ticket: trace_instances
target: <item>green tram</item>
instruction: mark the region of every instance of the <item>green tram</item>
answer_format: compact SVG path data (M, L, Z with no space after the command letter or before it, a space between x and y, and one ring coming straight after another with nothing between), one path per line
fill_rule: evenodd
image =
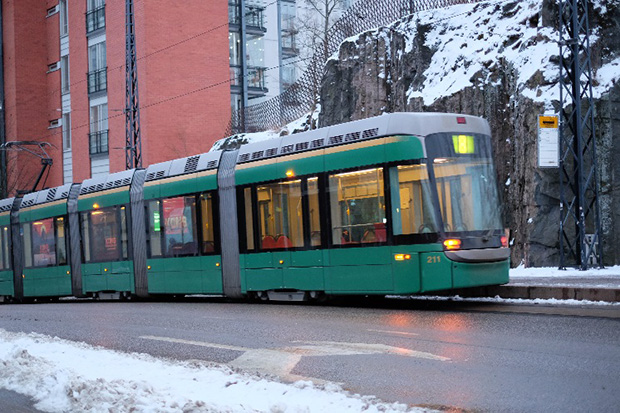
M449 289L508 283L509 257L508 239L501 220L500 203L491 151L490 129L486 120L466 115L430 113L395 113L245 145L239 149L213 152L152 165L145 169L125 171L27 195L22 199L0 200L0 297L18 300L40 297L87 296L107 298L136 296L204 294L279 300L305 300L327 295L412 294Z

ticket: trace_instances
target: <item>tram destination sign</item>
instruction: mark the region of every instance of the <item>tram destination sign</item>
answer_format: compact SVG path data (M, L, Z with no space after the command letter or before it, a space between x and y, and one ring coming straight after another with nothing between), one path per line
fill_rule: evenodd
M558 117L557 115L539 115L538 128L538 168L555 168L559 167L559 140Z

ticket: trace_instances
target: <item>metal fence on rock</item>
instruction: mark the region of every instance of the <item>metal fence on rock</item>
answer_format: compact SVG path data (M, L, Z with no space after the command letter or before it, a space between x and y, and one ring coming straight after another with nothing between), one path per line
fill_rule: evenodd
M441 8L458 4L475 3L483 0L357 0L332 26L327 33L328 44L319 43L308 61L305 71L294 84L281 94L263 102L243 108L233 112L228 129L228 135L246 132L254 132L268 130L280 127L297 119L311 111L316 102L326 61L338 48L345 39L352 36L393 22L408 15L421 11Z

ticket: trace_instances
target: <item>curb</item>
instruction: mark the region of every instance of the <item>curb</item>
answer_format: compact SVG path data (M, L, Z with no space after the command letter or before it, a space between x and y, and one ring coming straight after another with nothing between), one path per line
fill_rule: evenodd
M458 289L452 290L441 295L458 295L462 297L493 297L498 296L502 298L517 299L538 299L577 300L599 301L610 302L620 302L620 288L603 288L548 286L518 286L504 285L502 286L478 287L463 289Z

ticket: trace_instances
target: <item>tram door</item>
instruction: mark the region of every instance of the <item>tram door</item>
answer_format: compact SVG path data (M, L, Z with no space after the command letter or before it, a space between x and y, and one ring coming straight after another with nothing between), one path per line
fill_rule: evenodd
M335 292L389 292L393 290L393 282L390 250L386 248L387 238L384 190L384 179L383 168L368 168L329 175L329 200L330 206L332 242L335 248L329 250L330 262L326 276L327 288Z
M256 239L258 243L255 248L259 253L246 255L246 282L249 291L258 291L279 289L302 290L323 290L322 252L318 251L302 251L306 239L320 244L320 232L318 232L318 215L316 221L316 229L310 221L310 234L305 234L304 223L304 211L303 186L316 187L316 178L304 178L257 185L256 190L256 217L258 221L254 226L258 232ZM318 190L313 190L314 197L318 199ZM316 232L316 241L312 240L312 232ZM250 206L246 198L246 212ZM255 238L247 233L247 239ZM316 207L314 212L318 214L318 207Z

